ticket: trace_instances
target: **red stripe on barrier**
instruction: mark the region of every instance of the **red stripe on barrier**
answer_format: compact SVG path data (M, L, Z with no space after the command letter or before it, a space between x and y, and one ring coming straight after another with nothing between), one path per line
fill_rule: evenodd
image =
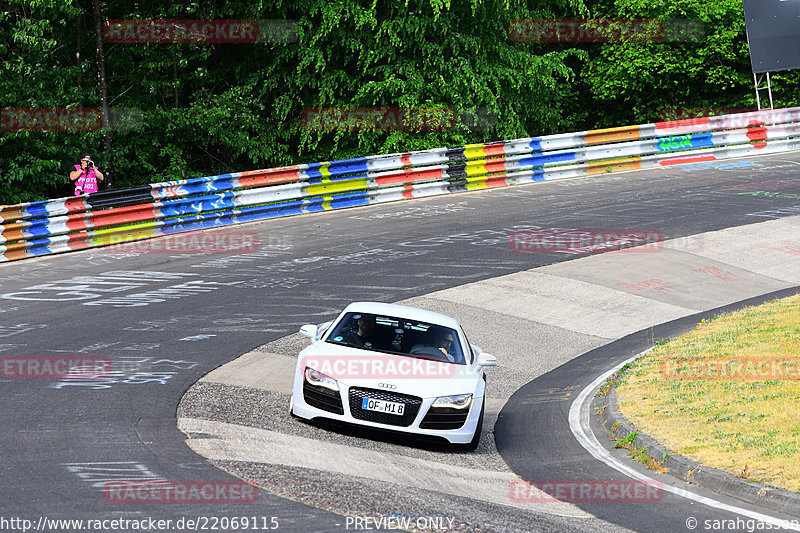
M425 179L441 179L443 176L443 171L439 168L432 169L421 171L413 171L408 169L404 169L397 171L390 175L374 178L377 185L388 185L413 182Z
M502 158L497 160L486 163L484 167L487 173L496 172L506 171L507 170L505 166L506 158Z
M81 214L77 214L69 215L66 224L67 228L71 231L78 231L86 229L89 227L89 222L88 222L92 215L91 213L83 213Z
M494 156L505 155L505 142L498 145L493 145L487 146L483 149L485 156Z
M252 171L256 175L245 176L238 178L241 188L246 188L257 187L267 185L286 184L300 181L299 171L295 168L289 168L278 171L271 170L266 173L263 171Z
M717 159L714 155L708 155L706 156L692 157L688 158L668 159L670 160L659 161L659 165L666 166L684 164L695 163L709 161L713 161Z
M765 127L763 122L752 120L748 126L747 137L751 140L751 144L758 150L767 146L767 128Z
M80 232L82 233L73 234L69 235L67 245L70 250L79 250L88 248L93 247L89 241L90 237L88 232Z
M413 186L408 185L403 187L404 191L401 195L405 198L413 198Z
M77 198L75 199L70 199L65 202L65 207L68 213L73 213L82 212L92 208L90 205L85 199L81 198Z
M508 186L508 184L505 180L506 176L504 175L500 177L493 177L485 181L485 186L488 188L493 187L497 187Z
M159 215L158 206L154 203L148 203L105 210L93 213L86 227L98 228L144 221L153 220Z
M32 217L27 214L29 204L17 204L0 206L0 222L20 220L30 218L45 218L58 215L53 213L48 213L42 216ZM55 203L63 203L66 214L87 211L91 207L84 198L71 198L73 199L49 201Z

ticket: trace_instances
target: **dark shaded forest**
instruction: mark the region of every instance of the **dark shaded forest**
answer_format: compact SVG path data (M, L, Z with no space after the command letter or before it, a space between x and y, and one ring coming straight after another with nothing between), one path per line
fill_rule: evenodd
M13 0L0 3L0 88L3 126L0 132L0 203L5 204L71 195L67 174L83 152L89 152L113 188L237 171L623 125L756 109L741 0L483 0L410 0L398 3L379 0L228 1L148 2L124 0ZM229 27L217 42L155 42L113 21L221 20L262 21L259 42L247 41ZM570 31L542 33L548 19L592 19L611 39L557 39ZM772 76L776 107L799 105L800 72L790 71ZM663 21L648 39L634 32L610 31L615 20ZM57 109L56 119L44 117L42 109Z

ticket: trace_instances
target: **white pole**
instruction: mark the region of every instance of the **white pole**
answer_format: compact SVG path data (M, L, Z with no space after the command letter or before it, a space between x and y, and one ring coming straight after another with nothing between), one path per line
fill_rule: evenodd
M752 75L754 76L754 81L755 91L757 102L757 110L761 110L759 93L758 80L756 72Z
M773 102L772 92L771 88L771 84L770 73L768 72L766 73L768 90L770 102L770 110L774 109Z

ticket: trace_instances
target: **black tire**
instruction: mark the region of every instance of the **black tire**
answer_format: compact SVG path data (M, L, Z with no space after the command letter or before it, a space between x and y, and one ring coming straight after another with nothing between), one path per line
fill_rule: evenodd
M459 444L453 445L458 449L464 451L469 451L471 452L477 450L481 438L485 407L485 396L482 403L482 404L478 422L476 426L475 432L472 439L469 443L463 444Z

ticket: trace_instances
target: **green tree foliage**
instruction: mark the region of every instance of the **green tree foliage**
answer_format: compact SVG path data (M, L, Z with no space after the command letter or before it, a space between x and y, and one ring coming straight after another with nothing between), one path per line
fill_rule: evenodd
M619 44L514 42L509 36L509 25L514 19L579 17L591 15L581 0L404 0L305 0L186 2L116 0L99 4L102 19L238 19L295 21L293 38L250 44L103 42L108 98L112 111L129 110L127 121L112 120L110 150L104 150L101 131L0 131L0 203L4 204L72 194L66 175L82 151L89 151L115 187L276 166L545 134L656 119L664 107L752 107L751 84L740 0L605 0L589 5L592 16L624 17L699 18L706 23L707 36L701 43ZM10 0L0 10L0 108L97 108L100 104L92 0ZM425 117L457 117L443 127L320 129L303 122L310 110L321 109L418 108ZM776 92L784 83L787 101L798 80L790 73L776 80Z
M0 19L0 107L20 108L77 106L81 97L73 82L77 74L77 67L73 60L74 50L68 51L64 38L71 30L70 21L77 15L77 9L61 0L12 0L3 4ZM0 131L0 138L0 204L42 197L52 193L64 194L66 189L53 186L57 176L61 176L60 181L65 185L66 162L79 156L69 153L74 147L92 143L96 134L58 132Z
M546 2L531 10L524 1L504 0L468 1L410 0L406 3L368 0L249 2L188 3L156 2L148 5L122 0L100 6L104 19L288 19L296 21L297 40L253 44L141 43L104 43L110 107L137 111L137 128L114 130L111 153L101 153L100 132L1 132L2 152L8 171L0 175L0 202L7 203L69 194L66 172L84 149L93 153L99 166L113 169L109 176L116 187L232 171L414 149L560 131L576 125L569 109L573 73L566 61L584 54L577 50L548 51L530 44L511 42L507 26L513 18L564 16L582 10L579 0ZM11 60L3 62L0 81L5 107L95 107L99 106L91 2L87 0L57 1L14 0L1 19L13 31L0 35L0 48ZM473 130L460 122L454 128L389 131L317 131L301 121L304 109L324 107L375 108L422 108L484 113L495 119ZM81 65L75 64L80 32Z
M597 103L589 120L600 127L649 122L682 114L687 115L705 110L722 112L726 109L743 110L756 108L754 85L749 59L742 0L604 0L591 7L594 17L681 20L702 23L703 31L694 40L666 42L612 42L585 46L591 57L579 74L588 98ZM773 76L776 108L798 102L800 72L794 71Z

